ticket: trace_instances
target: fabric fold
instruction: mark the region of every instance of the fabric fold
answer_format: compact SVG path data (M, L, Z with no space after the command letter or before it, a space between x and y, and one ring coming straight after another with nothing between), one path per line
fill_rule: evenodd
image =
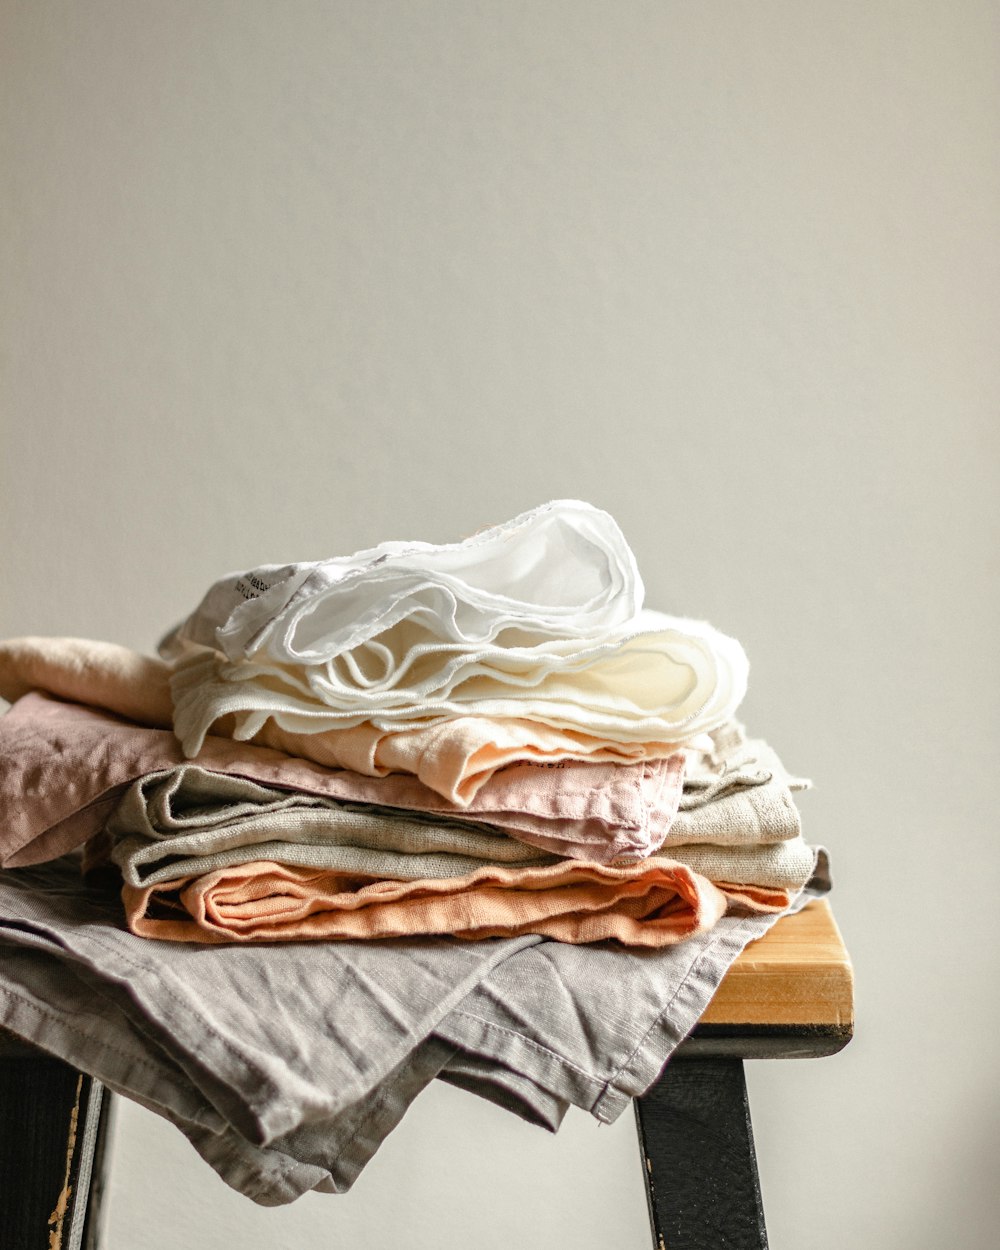
M361 876L407 880L462 877L484 866L517 868L556 863L560 859L490 826L436 815L332 800L261 786L244 778L207 772L191 764L142 777L129 787L106 822L104 855L110 854L128 884L140 887L237 867L258 860ZM799 837L777 843L724 847L707 844L671 844L667 858L687 866L712 880L797 890L805 884L814 870L815 852ZM92 865L101 855L96 845L89 852ZM637 861L618 859L618 868Z
M727 909L725 892L678 863L659 859L624 869L575 861L517 868L487 866L460 878L393 881L263 861L138 888L126 884L122 890L130 929L141 936L177 941L268 941L394 938L436 934L471 940L532 934L578 944L613 939L629 946L665 946L711 928ZM761 910L782 910L788 903L787 891L740 888L738 903Z
M215 583L189 618L166 638L160 648L169 655L188 644L212 647L233 660L265 652L280 663L308 664L352 655L360 681L389 683L401 667L417 667L430 647L436 668L442 664L442 645L456 648L494 642L513 632L520 644L602 635L629 621L642 606L643 586L633 554L612 516L580 500L555 500L454 544L389 541L348 556L229 574Z
M573 761L593 763L628 763L666 759L679 751L676 742L628 742L525 720L516 712L508 717L458 716L407 730L385 730L366 722L347 728L305 733L288 732L268 718L254 732L235 716L222 715L211 721L210 735L252 742L331 768L346 768L370 777L409 772L456 806L468 806L497 771L516 763L555 764ZM171 670L166 663L115 644L77 638L26 637L0 641L0 696L15 701L34 690L123 716L144 726L172 729L173 707L170 691ZM188 660L179 679L209 689L219 684L220 657L204 652Z
M77 848L100 831L127 787L143 776L185 766L247 779L261 785L314 796L429 813L490 824L543 850L593 859L649 854L660 846L698 841L732 845L788 840L800 834L800 820L787 783L775 770L763 743L726 730L730 742L711 766L726 784L707 802L703 786L692 804L685 788L677 797L679 759L630 766L566 763L552 768L526 764L500 770L466 807L457 808L414 778L400 773L372 779L344 770L333 770L265 748L209 737L195 765L186 765L174 736L168 731L143 728L104 712L34 693L20 699L0 720L0 749L5 765L0 775L0 800L7 818L0 832L0 863L11 867L40 862Z
M683 760L676 758L635 766L591 765L570 761L556 768L525 765L499 771L467 807L458 808L411 776L393 773L379 779L327 768L268 749L212 737L207 739L196 766L208 772L237 776L291 792L479 821L589 857L648 853L666 839L681 786ZM35 693L22 697L0 721L0 749L6 766L0 776L0 797L8 816L0 832L0 862L9 866L45 861L80 846L100 830L127 786L140 777L186 764L175 738L167 731L143 728L109 714Z
M177 657L171 679L175 729L187 755L194 756L213 724L223 718L233 718L235 737L251 740L270 720L284 732L311 734L369 724L385 732L415 730L463 716L529 720L555 728L625 743L661 742L680 744L729 720L745 694L749 666L740 644L701 622L645 610L615 635L584 645L576 640L530 647L494 647L452 660L447 666L427 664L434 677L385 692L344 677L330 661L318 669L261 660L226 661L201 648Z

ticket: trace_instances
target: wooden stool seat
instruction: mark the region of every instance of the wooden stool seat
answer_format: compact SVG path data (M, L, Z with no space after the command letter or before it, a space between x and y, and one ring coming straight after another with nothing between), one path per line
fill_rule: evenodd
M838 1052L853 1036L853 969L827 899L816 899L807 904L799 913L781 918L764 937L748 946L732 967L683 1048L705 1054L719 1047L727 1036L738 1036L740 1057L820 1057Z

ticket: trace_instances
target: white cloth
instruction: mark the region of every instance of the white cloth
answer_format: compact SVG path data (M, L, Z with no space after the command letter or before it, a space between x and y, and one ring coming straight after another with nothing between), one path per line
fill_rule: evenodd
M746 690L748 664L740 644L701 622L684 621L645 610L636 620L632 632L573 654L525 656L495 649L495 656L479 656L445 689L431 694L409 688L380 694L327 679L332 667L295 670L274 665L221 663L217 654L203 649L178 660L172 682L175 730L188 756L196 754L213 722L230 713L236 717L235 739L247 739L259 732L270 717L285 731L309 734L367 723L384 730L408 730L459 716L524 719L624 742L680 743L718 727L732 717Z
M271 718L285 731L310 734L367 723L388 731L416 728L458 716L526 719L624 742L680 742L717 727L732 716L745 691L749 664L739 643L703 623L642 610L643 587L631 552L612 517L578 501L555 501L456 545L387 543L354 556L305 565L270 566L216 582L197 609L160 647L177 668L171 684L175 728L188 756L196 753L215 719L236 716L235 738L250 738Z
M352 555L316 562L263 566L249 572L226 575L212 586L197 609L163 643L160 651L172 656L184 642L218 649L231 661L253 658L282 664L315 665L350 656L359 686L391 687L427 653L442 659L441 650L477 650L490 643L527 649L546 641L604 636L629 621L642 606L643 588L633 554L612 516L578 500L553 501L452 545L390 541Z

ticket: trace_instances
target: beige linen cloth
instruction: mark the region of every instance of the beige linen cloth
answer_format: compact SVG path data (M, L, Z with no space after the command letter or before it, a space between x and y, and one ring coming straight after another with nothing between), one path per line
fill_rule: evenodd
M458 819L326 799L270 788L240 777L211 773L190 763L137 779L127 790L105 826L110 852L128 884L142 886L234 868L259 860L370 877L403 880L462 877L483 867L536 868L559 860L489 826ZM778 843L744 846L672 845L668 857L712 880L799 891L814 873L816 852L799 837Z
M290 733L269 719L249 740L333 768L346 768L368 776L409 773L456 806L468 806L497 770L516 762L557 763L572 760L600 763L640 762L667 758L679 751L676 742L625 742L512 717L460 716L411 730L388 731L366 724L314 733ZM112 712L148 726L171 728L174 714L171 692L172 666L116 644L76 638L23 637L0 642L0 696L12 702L33 689ZM187 666L180 680L212 688L221 683L221 660L208 653ZM212 735L245 739L233 716L223 716L211 725Z
M628 946L661 947L714 924L727 907L755 911L783 910L812 873L816 854L799 839L766 847L687 847L719 876L718 887L676 857L654 856L630 865L603 865L542 855L488 827L282 794L241 778L217 775L186 765L134 782L105 827L125 879L123 894L129 926L136 935L183 941L373 938L444 934L468 938L510 936L533 933L575 943L612 939Z

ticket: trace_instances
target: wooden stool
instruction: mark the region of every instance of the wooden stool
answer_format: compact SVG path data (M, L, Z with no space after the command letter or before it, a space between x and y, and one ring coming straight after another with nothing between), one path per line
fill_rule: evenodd
M742 1063L746 1058L795 1058L831 1055L848 1043L853 1032L853 983L850 963L826 900L811 902L801 913L779 920L768 935L748 948L733 966L695 1030L674 1055L657 1084L635 1103L654 1244L663 1250L766 1250L766 1236ZM0 1052L0 1218L4 1250L93 1250L103 1177L102 1163L109 1097L99 1082L15 1042Z

